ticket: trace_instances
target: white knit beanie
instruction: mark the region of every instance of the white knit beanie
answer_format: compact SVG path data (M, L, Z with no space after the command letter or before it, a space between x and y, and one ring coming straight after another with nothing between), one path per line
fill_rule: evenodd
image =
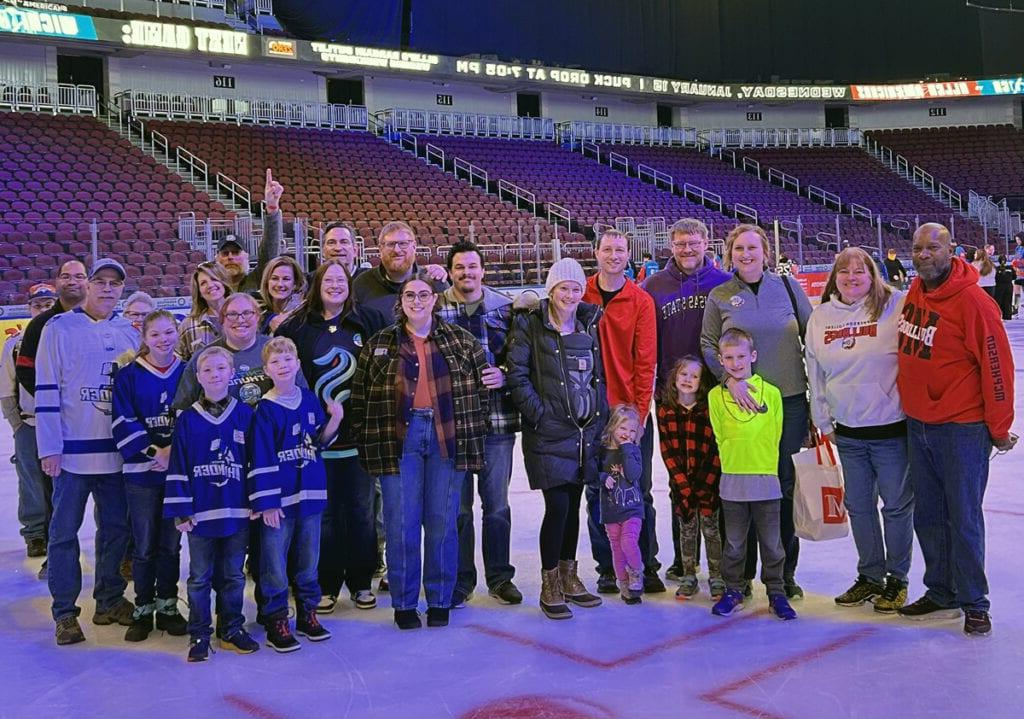
M579 283L581 289L586 289L586 277L582 267L577 261L571 258L563 258L552 265L547 275L545 283L545 290L549 294L556 285L565 281L571 281Z

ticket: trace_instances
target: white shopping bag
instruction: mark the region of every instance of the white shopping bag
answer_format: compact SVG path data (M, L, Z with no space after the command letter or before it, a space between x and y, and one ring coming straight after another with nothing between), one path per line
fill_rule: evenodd
M844 485L841 466L836 456L832 443L825 438L816 447L804 450L792 455L796 479L795 484L793 514L795 533L800 538L815 541L830 540L847 536L849 532L849 522L844 503Z

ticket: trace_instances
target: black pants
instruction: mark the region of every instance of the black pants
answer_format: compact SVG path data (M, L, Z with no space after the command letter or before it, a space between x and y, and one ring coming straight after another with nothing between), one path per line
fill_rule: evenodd
M582 483L560 485L550 489L543 490L545 505L545 511L540 530L540 546L542 569L549 570L557 568L559 560L575 560L580 524L579 514L583 487Z
M1002 286L998 285L995 288L995 293L994 298L999 306L1002 314L1002 319L1007 320L1012 319L1013 305L1013 285Z

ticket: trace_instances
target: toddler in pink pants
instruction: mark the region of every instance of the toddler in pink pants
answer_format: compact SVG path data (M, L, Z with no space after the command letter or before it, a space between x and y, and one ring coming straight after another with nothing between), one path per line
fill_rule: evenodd
M640 604L643 588L643 563L639 546L639 537L643 519L643 496L640 486L642 471L641 453L637 444L642 428L637 411L630 405L617 405L613 409L602 438L604 448L602 461L600 502L601 522L605 527L611 546L613 565L622 600L629 604Z

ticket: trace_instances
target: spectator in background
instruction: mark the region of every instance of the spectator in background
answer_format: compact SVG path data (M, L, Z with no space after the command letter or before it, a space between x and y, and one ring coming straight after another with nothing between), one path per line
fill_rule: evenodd
M974 259L971 263L978 272L978 284L988 295L994 299L995 295L995 267L988 252L983 249L978 249L975 253Z
M5 341L0 358L0 405L4 417L11 426L14 440L14 460L18 483L18 518L28 557L45 557L51 511L52 480L42 472L36 450L34 397L17 384L15 365L23 335L19 332ZM31 317L35 318L53 307L57 300L56 288L47 284L36 284L29 289L28 306Z
M804 593L794 578L799 554L799 541L794 534L792 510L795 473L792 457L807 439L809 426L807 393L808 387L803 354L803 336L812 307L800 285L795 280L766 271L770 264L770 247L766 233L759 226L740 224L728 234L725 249L725 266L734 271L733 277L710 292L703 320L701 344L706 364L721 381L736 405L744 412L756 414L760 406L753 396L747 381L726 374L719 358L718 343L723 332L731 328L743 330L752 336L757 348L756 373L781 391L783 406L783 428L780 442L778 475L782 491L780 535L786 554L783 574L787 599L800 599ZM756 566L755 542L749 541L746 580L753 580Z
M48 579L58 645L73 644L85 639L77 619L80 609L75 605L82 586L78 536L89 495L94 497L96 522L96 576L93 594L97 604L92 623L131 625L134 605L123 596L126 585L118 570L128 542L127 507L121 460L112 437L112 387L118 355L137 346L140 337L128 321L113 314L124 288L125 269L113 259L98 259L89 274L84 305L71 312L58 315L44 329L39 343L36 404L37 418L36 434L42 470L54 480L53 505L48 551Z
M905 289L908 277L906 269L897 257L897 251L893 248L889 248L887 252L887 256L882 266L887 282L896 289L901 291Z
M126 319L130 322L135 329L141 333L142 323L146 316L156 308L156 304L154 300L148 293L141 291L136 291L125 300L121 314Z
M1007 262L1006 255L1000 255L996 267L995 282L995 299L1000 308L1003 320L1011 320L1013 315L1013 300L1015 271Z
M1022 295L1024 295L1024 256L1016 255L1011 263L1015 274L1013 294L1013 314L1019 314Z
M272 259L265 267L260 286L260 297L262 301L263 309L260 332L264 334L272 334L289 315L302 302L306 287L306 279L297 261L287 256L280 256Z
M235 292L259 292L264 269L269 262L280 254L280 230L276 234L266 230L259 245L257 263L253 271L249 271L249 256L234 234L228 234L219 241L217 248L216 261L225 271L231 290ZM266 169L266 182L264 190L264 199L267 223L281 223L280 202L283 191L282 185L273 179L271 168Z
M183 360L188 361L200 350L221 336L222 330L219 314L224 301L232 292L226 273L219 265L213 262L204 262L199 265L193 273L191 280L191 307L189 315L182 322L179 328L179 342L176 352Z
M928 590L922 598L898 610L903 617L920 620L959 617L963 609L965 634L985 636L991 632L989 589L985 573L985 531L982 505L987 484L991 449L1004 452L1013 448L1018 438L1010 432L1014 416L1014 363L1007 336L996 307L977 286L976 270L952 255L950 231L938 223L927 223L915 231L912 254L917 277L911 284L900 321L898 388L908 420L911 482L915 498L914 525L925 563L924 583Z
M660 565L657 560L656 517L652 493L652 463L655 430L650 412L657 356L655 309L652 297L625 276L630 254L628 239L624 233L612 229L604 231L598 238L595 253L599 271L587 280L583 300L604 310L598 325L602 358L606 373L606 389L609 406L630 405L645 426L638 441L642 462L643 520L640 527L639 543L644 565L643 590L649 593L664 592L665 587L658 575ZM588 526L593 556L597 564L599 593L615 593L618 589L611 545L600 515L601 489L599 484L588 484L585 489L588 509Z
M643 283L646 279L654 275L660 269L658 264L653 258L652 254L649 252L642 252L642 263L638 273L636 281L639 284Z

